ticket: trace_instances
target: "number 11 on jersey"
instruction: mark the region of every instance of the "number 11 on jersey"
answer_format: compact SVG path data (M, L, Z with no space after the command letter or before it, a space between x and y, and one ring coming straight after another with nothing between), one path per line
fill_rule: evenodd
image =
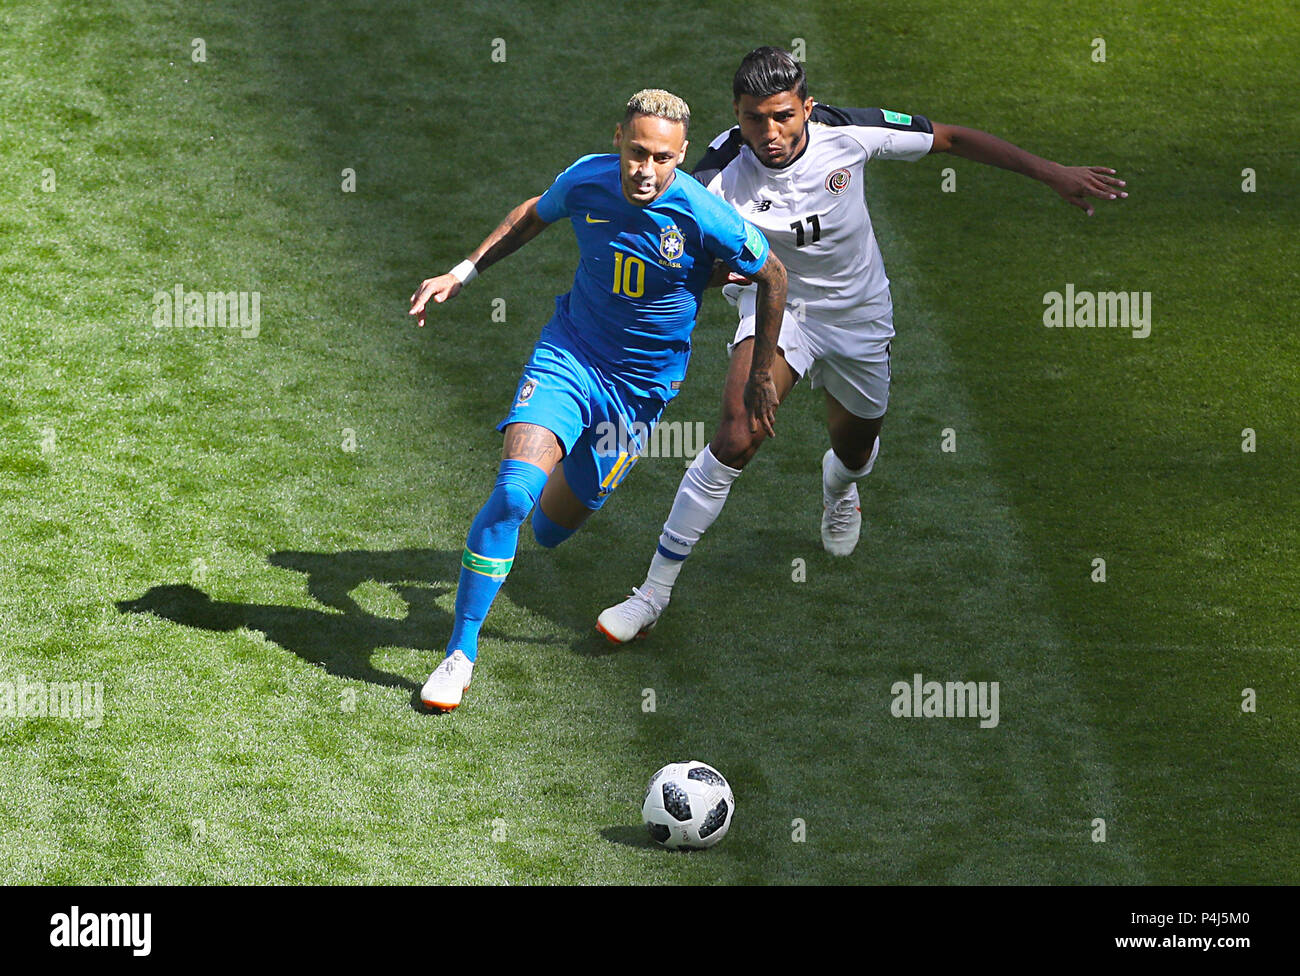
M812 231L811 243L815 243L820 240L821 230L819 215L815 214L803 219L790 223L790 228L796 232L796 247L804 247L806 242L804 226L805 219Z

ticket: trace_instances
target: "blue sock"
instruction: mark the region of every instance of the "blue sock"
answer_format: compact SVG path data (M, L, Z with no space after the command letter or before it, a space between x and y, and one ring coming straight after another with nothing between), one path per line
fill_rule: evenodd
M548 476L540 467L524 461L505 460L501 464L493 492L472 523L463 555L456 600L454 625L447 647L448 655L459 649L472 661L476 661L478 634L490 607L509 571L516 551L520 526L540 496Z
M564 527L555 522L545 515L539 504L533 512L532 525L535 539L542 546L548 548L554 548L571 536L577 530Z

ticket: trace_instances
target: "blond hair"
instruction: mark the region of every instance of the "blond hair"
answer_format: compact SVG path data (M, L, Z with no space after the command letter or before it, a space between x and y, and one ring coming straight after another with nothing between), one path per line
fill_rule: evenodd
M682 124L684 133L689 129L690 114L689 105L681 98L663 89L643 89L632 96L627 103L626 111L623 121L624 125L636 115L647 115Z

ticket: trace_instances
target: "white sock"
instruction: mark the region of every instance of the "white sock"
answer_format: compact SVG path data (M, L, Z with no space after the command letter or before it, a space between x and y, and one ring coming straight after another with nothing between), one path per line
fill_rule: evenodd
M849 470L833 451L829 463L826 468L824 479L824 488L829 494L841 495L849 490L855 482L868 475L872 470L879 451L880 441L878 436L870 455L865 465L858 471Z
M643 588L650 591L651 599L661 606L667 604L674 584L685 560L701 537L718 517L725 503L732 484L742 471L718 462L707 445L694 459L680 483L671 512L665 524Z

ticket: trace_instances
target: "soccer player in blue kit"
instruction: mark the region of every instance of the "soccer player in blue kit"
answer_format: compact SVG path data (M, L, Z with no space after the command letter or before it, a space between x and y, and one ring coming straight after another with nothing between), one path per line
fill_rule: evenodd
M524 371L510 411L496 428L505 432L503 457L492 493L472 523L462 557L453 628L444 659L420 691L426 706L448 711L458 706L473 674L479 629L514 560L520 527L531 511L535 539L552 548L571 535L623 480L641 450L638 434L652 430L667 402L675 396L685 374L699 303L717 261L758 283L756 341L744 399L753 426L771 436L778 397L771 370L786 299L786 273L762 234L733 208L676 167L685 159L690 109L672 93L651 89L634 94L613 139L618 154L584 156L562 173L545 193L518 205L469 257L446 274L424 281L411 299L411 312L423 326L427 305L451 299L483 269L511 253L566 215L574 227L581 256L570 292L557 298L555 314L542 331ZM606 450L611 431L618 431L622 451Z

